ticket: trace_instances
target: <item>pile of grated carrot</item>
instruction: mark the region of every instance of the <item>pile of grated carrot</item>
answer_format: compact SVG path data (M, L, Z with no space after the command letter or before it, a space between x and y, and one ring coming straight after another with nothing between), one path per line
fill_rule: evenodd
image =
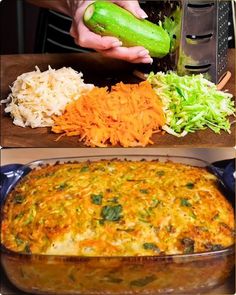
M80 141L84 141L87 146L96 147L105 147L109 145L120 145L124 147L147 146L145 145L154 143L150 139L153 133L160 132L162 127L165 123L165 118L162 103L148 82L144 81L139 84L125 84L121 82L112 87L110 93L107 87L101 88L95 87L87 93L74 102L68 104L64 113L58 117L53 117L54 121L53 132L69 136L78 136Z

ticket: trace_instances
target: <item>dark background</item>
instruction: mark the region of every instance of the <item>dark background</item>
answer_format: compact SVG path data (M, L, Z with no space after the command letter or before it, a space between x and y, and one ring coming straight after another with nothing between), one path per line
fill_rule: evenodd
M0 4L1 13L0 16L0 24L1 44L1 48L0 53L3 54L31 53L35 52L34 51L35 38L39 13L39 8L30 4L25 1L19 0L2 0ZM17 12L22 15L22 29L19 23L21 19L18 15L17 17Z

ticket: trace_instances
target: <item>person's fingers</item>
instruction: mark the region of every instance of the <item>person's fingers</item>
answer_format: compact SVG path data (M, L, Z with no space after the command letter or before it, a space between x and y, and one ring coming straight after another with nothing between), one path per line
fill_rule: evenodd
M69 32L71 36L75 39L79 38L78 37L77 29L75 24L74 21L73 21Z
M70 30L70 34L74 39L76 44L82 47L89 48L93 49L100 52L104 55L110 57L125 60L130 62L139 63L139 62L146 63L152 63L152 59L149 55L149 53L144 47L138 46L129 48L121 47L122 43L118 38L110 36L101 36L91 31L87 28L83 22L83 12L90 2L94 2L89 0L82 3L74 13L74 20ZM140 18L144 18L148 15L140 8L138 1L134 0L115 0L111 2L116 3L121 6L130 11L135 15Z
M149 54L148 49L147 51L144 47L138 46L134 47L129 47L131 48L122 47L118 47L102 51L99 52L105 56L120 59L125 60L132 63L152 63L153 60L152 59Z
M152 64L153 63L153 59L149 57L141 57L143 58L138 58L133 60L131 63L137 63Z
M77 44L82 47L89 48L96 50L105 50L116 47L121 46L122 46L122 42L118 39L115 37L105 36L101 36L92 32L81 22L79 22L78 26L77 24L77 29L73 27L71 30L71 34L75 39L76 44ZM79 33L77 35L73 33L76 31ZM72 34L76 35L74 37Z
M113 2L126 9L127 10L128 10L134 15L139 18L143 19L148 17L148 16L145 11L141 8L138 1L134 0L125 0L127 1L121 0L114 0Z

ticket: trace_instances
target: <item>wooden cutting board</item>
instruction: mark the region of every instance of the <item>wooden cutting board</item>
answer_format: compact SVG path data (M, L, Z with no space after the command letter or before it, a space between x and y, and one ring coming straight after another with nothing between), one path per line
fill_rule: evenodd
M35 54L13 55L5 55L1 56L1 99L5 99L10 91L9 85L22 73L34 70L36 65L42 70L46 70L49 64L54 68L66 67L70 66L75 70L83 72L86 83L93 83L98 86L109 86L121 81L133 83L139 81L132 73L136 66L128 63L102 57L98 53L80 54L76 54ZM79 142L77 137L64 137L57 142L58 135L51 133L50 128L37 128L35 129L19 127L14 125L9 115L4 114L4 106L1 106L1 147L85 147L83 143ZM235 123L231 128L231 134L222 131L220 135L216 134L209 129L189 134L181 139L168 134L163 135L157 134L153 135L152 140L154 144L147 147L230 147L235 146ZM229 58L228 69L232 72L232 77L226 86L229 91L235 95L235 48L229 51Z

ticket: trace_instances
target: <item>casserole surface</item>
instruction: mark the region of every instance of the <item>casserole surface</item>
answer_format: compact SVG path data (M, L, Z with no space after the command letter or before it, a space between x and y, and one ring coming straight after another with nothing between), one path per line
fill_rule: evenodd
M2 242L5 247L17 252L40 254L93 256L137 256L183 254L219 250L233 244L233 227L234 221L233 210L218 188L216 177L210 173L204 168L194 167L180 163L151 161L120 161L115 159L90 162L57 164L52 166L48 165L32 171L20 182L7 198L3 211L2 234Z

